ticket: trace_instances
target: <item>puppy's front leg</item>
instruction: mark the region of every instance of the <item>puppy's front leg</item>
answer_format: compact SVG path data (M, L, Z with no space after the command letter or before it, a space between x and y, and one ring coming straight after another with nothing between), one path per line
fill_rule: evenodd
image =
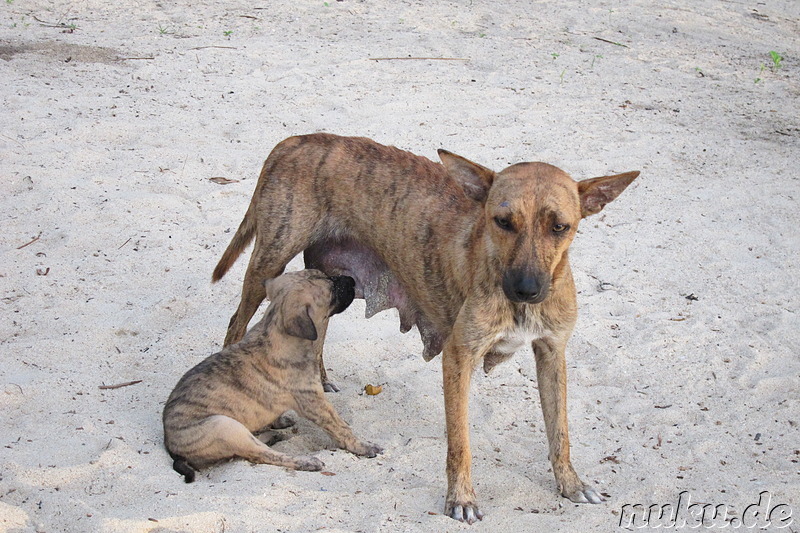
M581 481L571 463L567 416L567 402L565 349L566 339L544 338L533 342L540 398L549 445L549 457L560 493L575 503L600 503L605 500L593 488Z
M483 518L483 513L478 509L475 492L471 480L471 455L469 437L468 407L470 383L476 360L465 346L454 340L455 335L451 335L443 350L443 378L448 449L447 456L447 468L448 490L446 498L445 514L458 521L465 521L471 524Z
M348 424L338 414L330 403L325 397L321 387L314 391L302 391L295 393L295 397L298 413L322 428L328 433L338 446L349 451L354 454L371 458L383 452L383 447L358 439Z

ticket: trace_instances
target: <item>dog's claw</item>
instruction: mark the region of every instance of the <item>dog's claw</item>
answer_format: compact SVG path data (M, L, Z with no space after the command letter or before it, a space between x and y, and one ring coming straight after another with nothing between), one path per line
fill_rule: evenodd
M604 502L605 498L591 487L587 487L584 491L584 495L589 502L593 504L598 504Z
M327 381L323 383L323 388L324 392L332 393L339 392L340 392L340 388L332 382Z
M598 504L603 502L606 500L593 488L585 485L582 490L578 490L567 496L573 503L587 503Z
M471 525L479 520L482 520L484 515L474 504L467 504L463 505L455 504L448 515L449 517L461 522L465 522Z

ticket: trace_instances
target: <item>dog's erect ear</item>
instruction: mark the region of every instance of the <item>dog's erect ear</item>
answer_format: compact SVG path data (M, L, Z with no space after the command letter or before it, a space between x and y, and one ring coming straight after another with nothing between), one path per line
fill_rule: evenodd
M287 288L287 277L280 275L273 278L266 278L263 283L267 299L271 301L277 299L282 291Z
M268 278L263 281L263 285L265 289L267 299L271 301L275 298L277 291L276 283L274 278Z
M445 150L439 148L438 153L442 162L450 176L454 178L462 187L466 195L470 198L479 202L484 202L496 174L491 170Z
M582 218L598 213L609 203L619 196L622 192L640 173L638 170L617 175L599 177L580 181L578 183L578 189L580 198L581 212Z
M284 306L284 330L288 335L312 341L317 340L318 336L317 330L309 314L310 308L308 305Z

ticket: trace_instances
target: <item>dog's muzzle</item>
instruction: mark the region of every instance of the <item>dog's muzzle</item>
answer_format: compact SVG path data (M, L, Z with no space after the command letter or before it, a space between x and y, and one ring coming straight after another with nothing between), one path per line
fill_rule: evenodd
M351 304L355 296L355 281L352 277L346 276L334 276L330 278L333 283L332 298L332 307L331 316L342 312Z
M536 275L532 273L520 270L512 270L506 272L503 277L502 284L503 291L508 299L513 302L518 303L536 304L542 302L548 296L550 285L550 280L544 276Z

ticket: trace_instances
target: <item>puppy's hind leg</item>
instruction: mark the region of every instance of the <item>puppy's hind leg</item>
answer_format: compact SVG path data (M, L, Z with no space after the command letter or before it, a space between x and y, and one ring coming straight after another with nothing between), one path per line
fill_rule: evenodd
M257 438L241 423L229 417L222 415L215 415L209 419L202 429L206 432L204 440L209 443L208 450L204 452L210 461L212 456L217 460L236 456L258 464L269 464L297 470L319 471L325 464L315 457L307 456L292 456L272 449Z

